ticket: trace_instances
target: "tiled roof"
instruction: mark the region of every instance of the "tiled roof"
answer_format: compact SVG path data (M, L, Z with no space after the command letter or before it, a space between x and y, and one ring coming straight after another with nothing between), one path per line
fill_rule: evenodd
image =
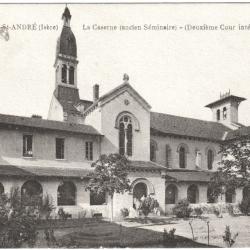
M171 170L167 170L166 176L166 180L167 179L178 182L181 181L188 181L193 182L191 181L198 182L209 182L214 174L213 172L203 171L185 170L178 170L173 169Z
M80 115L80 112L76 109L76 105L80 102L79 93L78 89L64 86L57 86L57 87L54 92L54 94L55 96L62 106L64 112L66 112L69 114L76 114Z
M26 169L25 167L21 167L5 165L0 165L0 176L23 176L21 177L27 176L25 177L32 176L55 177L73 177L77 178L86 177L87 175L90 171L83 169L74 169L60 168L42 167L38 167L30 168Z
M165 114L161 113L151 112L151 117L150 121L151 133L158 133L170 135L186 136L191 137L211 140L218 141L222 140L225 133L231 131L229 128L219 123L215 122L201 120L183 117Z
M90 162L75 162L64 160L44 160L32 158L30 159L24 158L2 157L0 159L0 176L29 176L52 177L80 177L78 178L86 177L93 169ZM170 181L191 181L208 182L214 173L213 172L192 170L170 169L162 166L156 163L149 161L130 161L130 166L132 169L145 170L163 170L166 174L166 178Z
M53 160L38 160L34 159L14 158L2 157L0 161L0 175L9 176L33 176L56 177L86 177L89 172L90 174L91 168L90 163L84 162L68 162L63 160L61 161L57 160L51 161Z
M250 126L246 126L248 127L242 127L236 130L231 131L227 134L226 139L227 140L231 140L243 137L250 137Z
M18 116L0 114L0 126L12 125L26 127L40 129L46 129L50 130L63 131L77 133L84 134L97 135L101 135L96 129L91 126L87 125L71 123L56 121L37 118L33 118Z
M75 106L82 105L84 106L84 110L85 110L93 104L93 101L86 100L80 99L77 105Z
M154 162L150 161L130 161L130 164L131 168L139 169L143 169L147 170L145 169L160 170L166 170L167 168Z

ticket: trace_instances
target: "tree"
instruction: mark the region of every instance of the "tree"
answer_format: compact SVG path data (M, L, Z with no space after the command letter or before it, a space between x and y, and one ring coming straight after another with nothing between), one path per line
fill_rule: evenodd
M221 161L219 162L219 166L218 170L211 180L210 186L212 190L212 196L217 197L223 193L227 190L227 192L234 192L235 188L248 186L250 183L250 139L244 138L236 138L238 139L228 142L221 144L221 149L219 153L221 153Z
M130 190L128 175L129 169L129 163L128 159L124 156L119 154L110 154L108 155L102 154L96 162L92 163L91 167L93 167L94 171L88 174L89 181L85 184L85 189L97 194L101 194L106 193L110 195L111 199L111 221L113 221L113 199L114 193L123 193Z
M220 171L226 175L230 180L233 180L237 181L240 185L244 185L250 182L250 139L244 139L240 138L238 139L225 144L223 144L222 143L220 152L222 155L222 159L220 163Z

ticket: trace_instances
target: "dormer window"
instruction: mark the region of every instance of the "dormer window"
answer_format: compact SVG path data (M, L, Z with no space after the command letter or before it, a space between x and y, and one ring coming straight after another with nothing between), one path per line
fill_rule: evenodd
M72 66L70 66L69 71L69 84L74 85L74 67Z
M67 83L67 67L64 63L62 66L62 80L61 78L62 82L63 83Z
M227 116L227 108L225 106L223 109L223 120L226 120Z
M220 110L218 109L216 113L217 121L220 121Z

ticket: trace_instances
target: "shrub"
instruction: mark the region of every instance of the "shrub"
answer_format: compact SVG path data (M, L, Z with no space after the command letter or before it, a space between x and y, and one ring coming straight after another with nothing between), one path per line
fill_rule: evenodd
M248 215L250 212L250 200L249 198L247 199L243 199L239 205L239 208L241 212L245 215Z
M127 208L123 208L119 211L121 211L121 214L123 218L125 218L129 216L129 210Z
M30 207L26 207L22 205L21 200L21 194L19 188L12 188L9 197L5 195L0 195L0 248L18 248L22 247L25 242L29 247L33 247L36 241L37 233L36 227L37 221L34 214L34 209Z
M228 207L227 207L229 215L231 216L235 216L234 206L232 204L228 204Z
M191 208L187 199L184 199L180 201L174 206L173 211L174 215L175 215L179 218L181 218L190 217L191 211L192 213L192 208Z
M217 207L212 208L215 209L213 211L216 216L219 217L221 213L219 208Z
M177 240L175 236L175 233L176 229L174 228L169 231L169 232L165 229L164 228L163 239L163 245L166 247L176 247L177 245Z
M67 220L67 219L72 217L72 215L66 212L65 212L63 208L59 208L58 211L58 213L59 219L66 220Z
M234 236L232 236L232 233L230 229L230 226L226 226L226 228L223 236L221 237L223 237L223 241L226 243L227 247L232 247L232 246L235 242L238 235L238 233L234 234Z
M199 217L203 214L203 209L200 207L196 207L193 209L196 216Z
M159 205L158 201L153 198L149 196L147 197L143 200L141 202L140 209L145 217L147 217L149 213L154 211L154 209L159 207Z

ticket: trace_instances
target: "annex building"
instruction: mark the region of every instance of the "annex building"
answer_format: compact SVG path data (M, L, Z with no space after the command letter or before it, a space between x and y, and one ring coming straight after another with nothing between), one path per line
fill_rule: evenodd
M159 202L162 214L171 213L171 209L178 200L188 198L191 203L197 203L218 202L211 199L208 183L221 158L219 153L220 144L231 140L240 135L250 135L250 128L238 123L238 110L240 103L246 99L228 93L206 106L211 109L213 116L213 121L207 121L176 116L161 113L151 112L151 105L129 84L129 77L125 74L120 85L99 97L99 85L93 85L93 100L80 99L77 83L77 42L70 26L71 17L70 10L66 7L62 16L63 20L63 27L56 46L55 71L55 88L51 101L47 120L38 116L24 117L0 114L0 192L9 192L14 185L20 187L22 194L31 197L35 195L42 196L47 194L51 196L56 207L63 207L65 211L69 212L75 217L79 217L83 210L88 211L89 216L94 212L102 213L103 217L108 217L110 212L110 198L105 194L97 196L86 191L83 184L87 181L86 176L91 170L91 163L96 160L100 155L118 152L127 156L131 163L131 169L129 176L132 187L131 192L122 195L114 194L114 214L118 215L122 208L132 208L135 199L150 194ZM234 193L226 193L222 198L223 202L233 203L240 202L244 191L238 188Z

